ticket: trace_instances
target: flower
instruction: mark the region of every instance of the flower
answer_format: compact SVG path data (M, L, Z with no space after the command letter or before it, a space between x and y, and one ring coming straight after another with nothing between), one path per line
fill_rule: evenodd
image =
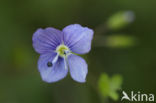
M68 71L69 71L72 78L76 81L82 83L86 81L86 76L88 72L88 68L87 64L84 59L79 56L75 55L78 54L85 54L89 52L91 48L91 43L93 36L93 30L86 27L82 27L81 25L77 24L73 24L68 26L67 26L61 31L57 29L50 27L43 29L39 29L34 33L32 38L33 44L33 46L36 52L40 54L40 56L38 62L38 69L41 75L43 81L50 83L55 82L56 82L62 79L67 75Z

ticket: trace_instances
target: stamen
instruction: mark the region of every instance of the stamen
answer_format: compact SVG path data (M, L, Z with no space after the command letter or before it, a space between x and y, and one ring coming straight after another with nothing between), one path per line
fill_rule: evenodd
M67 65L65 57L64 59L65 71L67 69Z
M62 44L60 45L56 48L56 50L57 56L55 57L52 63L55 63L57 61L58 57L59 56L63 58L64 59L64 63L65 69L68 69L68 63L67 58L71 53L70 49L66 46L67 45Z
M58 59L59 53L57 53L57 54L53 60L52 63L54 64Z
M64 58L65 70L68 69L68 63L66 55Z

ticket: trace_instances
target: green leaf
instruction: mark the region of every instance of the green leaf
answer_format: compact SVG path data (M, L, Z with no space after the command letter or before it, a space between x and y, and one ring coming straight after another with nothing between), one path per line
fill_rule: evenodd
M119 96L117 92L110 92L109 94L110 98L114 100L115 101L117 101L119 97Z
M105 98L109 96L110 88L109 82L109 78L107 74L102 74L99 79L98 84L99 90L100 92Z
M122 82L122 77L119 75L114 75L111 79L111 87L113 90L117 90L120 89Z
M122 77L119 75L113 75L111 79L106 73L103 73L100 77L98 82L98 86L100 94L105 98L109 97L114 100L116 100L114 101L118 100L119 96L117 92L117 89L118 91L121 87L122 83Z

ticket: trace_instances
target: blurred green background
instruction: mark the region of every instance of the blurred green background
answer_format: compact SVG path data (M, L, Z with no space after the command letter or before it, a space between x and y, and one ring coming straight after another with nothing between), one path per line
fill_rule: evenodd
M83 0L0 0L0 103L99 103L103 102L108 103L121 103L120 99L116 101L109 99L106 101L102 101L98 88L98 80L101 74L104 73L108 74L110 77L115 74L121 74L123 81L121 88L118 92L120 97L122 96L121 91L124 90L130 93L130 91L139 91L142 93L152 93L156 95L156 83L155 79L156 67L156 14L156 0ZM89 68L88 67L89 72L87 78L87 82L84 84L80 84L72 80L69 75L64 79L56 83L50 84L43 82L37 69L37 62L39 55L32 49L32 36L37 28L53 27L61 29L66 25L77 23L91 28L95 30L95 32L92 49L90 53L84 56L87 61ZM117 30L109 29L105 26L110 17L120 11L132 11L135 15L134 21L125 27ZM135 45L129 46L122 44L125 46L118 46L105 45L107 40L106 38L110 38L113 34L118 38L118 34L123 36L135 38ZM128 39L120 38L119 40L127 41ZM100 33L99 28L104 31ZM101 39L98 39L99 35Z

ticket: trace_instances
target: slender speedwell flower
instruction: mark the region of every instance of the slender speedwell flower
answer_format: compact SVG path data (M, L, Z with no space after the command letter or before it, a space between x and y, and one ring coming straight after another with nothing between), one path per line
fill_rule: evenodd
M75 81L80 82L82 83L86 81L86 76L88 72L88 67L84 59L79 56L75 55L76 54L85 54L89 52L91 48L91 43L93 36L93 30L86 27L82 27L81 25L77 24L73 24L66 27L61 31L57 29L49 27L44 29L38 29L33 35L32 42L33 40L33 46L36 52L40 54L40 57L38 61L38 69L41 75L43 81L50 83L58 81L62 79L67 75L68 71L69 71L71 76Z

